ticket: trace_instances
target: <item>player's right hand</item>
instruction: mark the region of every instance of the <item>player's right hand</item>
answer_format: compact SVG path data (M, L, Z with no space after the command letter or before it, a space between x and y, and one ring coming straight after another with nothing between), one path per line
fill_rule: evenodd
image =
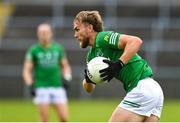
M89 83L87 83L85 79L84 79L82 84L85 91L86 89L86 92L91 93L92 93L95 88L95 84Z
M87 83L91 83L96 85L96 83L92 82L89 78L87 74L87 69L85 69L84 72L84 76Z

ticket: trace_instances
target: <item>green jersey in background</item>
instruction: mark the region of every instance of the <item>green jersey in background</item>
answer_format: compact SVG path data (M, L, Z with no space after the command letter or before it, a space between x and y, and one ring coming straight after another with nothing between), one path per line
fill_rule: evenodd
M30 48L29 49L26 55L26 60L30 60L32 61L34 66L33 69L33 73L34 85L36 88L43 87L57 87L62 86L61 73L61 68L60 63L62 59L64 56L64 51L61 45L58 44L53 42L53 44L52 42L48 48L44 48L40 43L34 45Z
M100 56L105 57L113 61L117 61L121 56L123 52L123 50L118 48L118 45L120 34L115 32L109 31L103 31L105 32L101 32L97 33L94 45L89 51L87 55L87 62L88 62L95 57ZM153 73L151 69L148 65L146 61L143 59L137 54L133 56L129 61L122 69L119 73L115 78L121 81L123 84L125 91L128 92L132 90L133 88L137 86L138 81L150 76L152 76Z

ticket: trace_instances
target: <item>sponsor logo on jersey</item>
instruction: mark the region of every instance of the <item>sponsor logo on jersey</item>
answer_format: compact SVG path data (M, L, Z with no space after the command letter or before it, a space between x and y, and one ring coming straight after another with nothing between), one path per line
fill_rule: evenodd
M108 34L107 36L106 34L104 37L104 40L108 42L109 38Z
M39 59L43 58L44 56L45 55L41 52L40 51L37 55Z
M45 53L41 52L37 54L38 59L38 63L44 67L48 67L53 66L57 64L58 64L58 54L54 52L47 52Z

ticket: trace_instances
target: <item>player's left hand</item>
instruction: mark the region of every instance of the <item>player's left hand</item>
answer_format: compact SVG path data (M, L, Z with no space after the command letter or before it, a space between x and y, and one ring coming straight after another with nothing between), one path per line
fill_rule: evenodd
M104 59L106 60L103 60L103 62L108 64L109 66L106 68L99 71L100 72L100 76L102 77L104 81L108 81L108 82L115 76L119 73L122 68L123 68L124 64L121 60L119 60L115 62L108 60Z
M35 85L30 85L29 88L30 93L32 97L36 96L36 90L34 86Z
M69 91L71 86L72 76L71 74L64 74L64 76L62 80L62 84L65 90L68 91Z
M70 88L70 82L69 82L65 80L63 80L62 85L67 92Z

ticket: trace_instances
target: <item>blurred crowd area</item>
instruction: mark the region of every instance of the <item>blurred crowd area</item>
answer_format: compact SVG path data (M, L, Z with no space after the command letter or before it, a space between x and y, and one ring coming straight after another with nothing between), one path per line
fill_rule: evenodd
M102 16L104 21L105 30L113 30L122 33L139 36L144 42L141 51L139 51L140 55L147 60L154 70L154 77L161 85L164 91L165 98L180 98L179 92L180 82L180 40L180 1L178 0L1 0L0 3L0 98L24 98L28 97L27 89L23 83L22 74L22 67L26 50L33 44L37 42L36 31L37 25L43 22L47 22L52 24L54 32L54 40L62 44L65 49L72 68L73 80L70 85L69 97L76 98L96 98L101 97L111 98L122 97L124 94L123 88L121 83L115 80L109 84L105 84L97 87L94 93L91 95L86 94L82 88L81 83L83 76L83 71L86 66L85 61L85 57L87 50L83 50L79 48L79 45L74 38L73 29L73 19L78 12L82 10L98 10Z

